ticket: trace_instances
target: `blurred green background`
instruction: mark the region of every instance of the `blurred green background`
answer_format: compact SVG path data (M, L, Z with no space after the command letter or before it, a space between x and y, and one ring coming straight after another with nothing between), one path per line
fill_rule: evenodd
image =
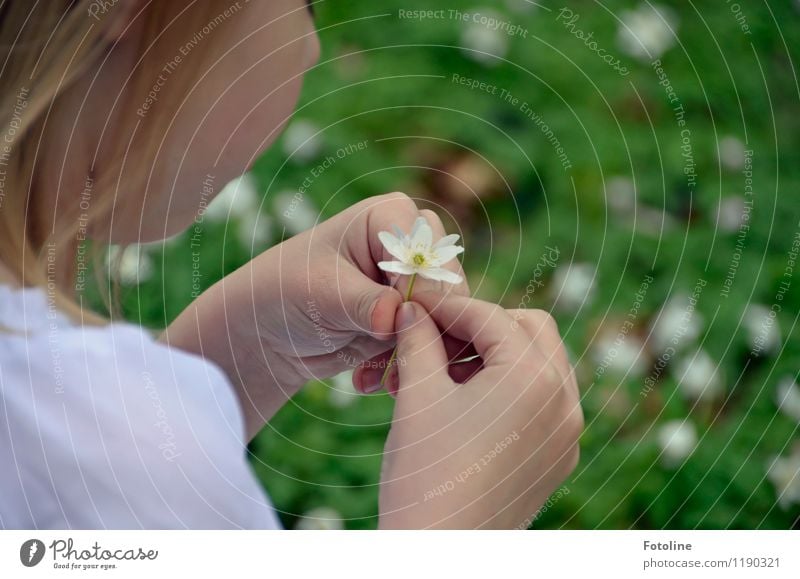
M279 142L215 203L202 228L202 276L193 278L204 288L273 244L369 196L401 190L441 215L447 228L464 236L464 266L475 295L516 309L520 303L554 312L580 377L586 420L580 465L533 522L533 528L797 528L800 514L800 392L796 384L800 363L797 317L800 306L800 274L792 269L800 224L800 94L794 65L800 57L800 11L796 2L742 2L738 10L721 0L643 2L615 0L561 3L514 0L493 3L400 1L374 3L329 0L315 4L323 57L308 75L300 107ZM381 454L394 403L387 395L357 398L346 377L308 384L250 444L252 463L288 527L375 528ZM186 234L162 247L144 247L122 260L126 315L156 328L175 316L192 299L190 238ZM305 180L308 188L292 220L281 215ZM407 12L422 9L443 10L443 15L420 19ZM366 141L363 151L337 157L339 148ZM485 90L454 82L454 76L486 83ZM309 180L328 156L336 160Z

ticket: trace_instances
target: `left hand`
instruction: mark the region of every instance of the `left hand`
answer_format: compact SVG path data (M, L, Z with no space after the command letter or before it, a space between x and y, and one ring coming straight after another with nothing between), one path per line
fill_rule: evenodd
M377 262L393 259L385 250L378 238L378 231L391 231L393 224L408 232L419 215L425 217L438 238L445 234L441 221L433 211L419 209L409 197L400 192L367 199L309 230L273 247L213 286L193 304L194 315L183 313L185 327L193 327L203 341L202 353L225 368L238 390L246 414L257 429L309 379L324 379L359 365L394 348L394 316L404 296L409 276L387 278L387 274L377 267ZM435 290L470 295L466 280L457 286L418 278L414 291ZM354 373L354 384L359 391L366 392L373 385L362 382L363 370ZM461 263L454 259L445 266L462 275Z
M357 366L376 355L391 350L394 345L394 319L409 280L408 276L386 278L388 274L377 267L377 262L394 259L385 250L378 238L379 231L392 231L392 224L407 232L419 216L425 217L433 229L436 238L446 235L441 220L430 210L419 210L410 198L400 192L367 199L311 229L282 243L245 266L247 282L261 291L251 297L262 344L282 356L303 379L323 379ZM433 289L470 295L466 280L456 286L417 277L414 292ZM454 259L448 265L451 270L464 275L459 261Z

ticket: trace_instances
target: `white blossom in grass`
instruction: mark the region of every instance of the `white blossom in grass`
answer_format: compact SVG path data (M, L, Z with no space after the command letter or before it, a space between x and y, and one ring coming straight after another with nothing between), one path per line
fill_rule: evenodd
M659 427L657 434L658 444L662 451L662 459L667 466L675 466L683 462L694 450L697 444L698 439L695 427L692 423L687 420L673 420L665 423Z
M521 14L526 14L532 12L536 8L541 8L537 3L530 0L506 0L505 3L508 9L513 12Z
M668 232L676 228L676 220L667 212L662 209L643 204L639 204L636 209L635 222L637 232L654 238L661 239Z
M348 370L333 377L330 381L330 387L328 393L329 402L334 406L338 408L345 408L352 405L357 399L358 395L353 386L352 380L353 370Z
M153 262L147 250L139 245L130 245L122 249L118 246L109 247L108 252L108 259L107 266L110 273L115 273L119 276L119 280L122 285L128 286L137 285L146 282L152 277L154 270Z
M240 218L237 230L239 240L243 247L249 249L261 249L265 247L272 237L273 229L273 225L272 218L268 215L263 214L255 210Z
M794 451L786 458L776 456L767 467L767 476L775 488L779 505L782 509L787 510L794 504L800 504L800 447L795 447Z
M551 287L552 297L557 307L564 309L576 309L584 307L590 303L594 295L596 270L593 265L586 263L571 263L571 264L559 267L554 273Z
M309 120L299 119L292 122L285 130L283 141L283 152L293 161L302 164L310 162L319 156L322 149L322 145L321 130Z
M729 169L736 170L743 169L745 162L746 148L743 142L734 136L726 136L719 140L719 153L722 164Z
M308 511L300 518L296 524L295 529L300 530L340 530L344 529L343 521L339 512L334 509L327 507L318 507Z
M689 294L679 294L671 299L662 309L651 325L650 332L650 343L654 354L659 355L671 348L677 351L693 343L701 334L703 327L703 317L694 309Z
M625 176L616 176L609 178L606 184L607 202L610 207L616 212L625 215L633 212L636 206L636 191L633 180L629 177Z
M300 192L287 190L279 192L274 196L273 205L274 212L281 225L283 225L289 234L295 235L311 228L315 226L319 220L319 213L316 207L308 197Z
M509 45L509 37L507 33L499 29L495 29L479 22L475 22L470 18L470 22L464 23L464 29L461 36L461 45L466 56L486 66L497 66L507 54ZM477 10L476 13L482 17L490 18L497 22L502 22L502 17L492 10Z
M754 354L770 353L774 353L779 349L781 341L781 336L780 327L773 311L766 306L759 304L751 304L747 309L743 317L743 325L747 333L748 342Z
M633 11L627 10L622 12L622 22L619 28L617 37L620 48L628 55L648 62L659 57L676 43L675 33L678 23L677 17L673 10L667 7L654 4L642 4Z
M240 218L258 210L259 202L259 193L254 180L249 174L244 174L227 183L220 192L207 207L202 217L212 222L223 223L232 218Z
M721 393L723 384L721 377L721 371L709 354L702 350L697 350L696 352L686 355L677 361L673 373L675 379L679 381L679 388L686 397L693 399L712 399Z
M800 423L800 388L792 376L786 376L779 381L776 390L776 396L775 398L776 404L782 413Z
M597 373L602 375L607 371L617 376L623 376L631 378L641 377L646 373L648 364L647 354L643 342L634 334L624 335L610 330L602 333L597 341L593 344L592 351L593 360L598 364Z
M405 234L395 226L395 234L384 231L378 233L380 241L389 253L397 261L383 261L378 263L378 267L384 271L404 275L413 275L417 274L427 279L455 284L461 283L463 277L443 267L447 263L464 251L463 247L456 245L460 235L454 234L447 235L433 244L433 231L425 218L419 217L415 222L410 234Z
M738 231L741 225L745 210L745 203L743 197L736 195L720 198L717 209L717 219L718 227L723 231L730 233Z

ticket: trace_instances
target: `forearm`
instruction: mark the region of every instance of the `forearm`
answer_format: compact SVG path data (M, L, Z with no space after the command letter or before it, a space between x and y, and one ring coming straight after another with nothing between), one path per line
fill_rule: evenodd
M247 439L251 439L264 425L306 381L279 356L275 354L263 340L254 311L251 283L244 284L232 278L238 271L213 286L192 302L162 334L160 340L173 347L199 355L217 364L226 372L234 388L244 415Z

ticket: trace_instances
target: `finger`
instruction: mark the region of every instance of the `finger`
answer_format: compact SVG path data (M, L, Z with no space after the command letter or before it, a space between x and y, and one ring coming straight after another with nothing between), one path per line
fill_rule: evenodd
M416 293L413 299L423 305L443 331L460 340L471 343L482 359L485 367L513 363L529 351L531 339L527 334L512 331L513 318L502 308L494 304L459 295L430 292Z
M378 392L384 388L381 381L390 361L394 349L392 348L381 353L371 358L355 369L352 379L353 385L357 392L364 394L373 394Z
M346 280L340 285L342 294L340 298L346 319L341 321L341 330L360 332L383 341L391 339L394 334L394 321L397 309L404 299L397 290L375 282L356 271L351 273L354 279Z
M400 392L431 379L444 383L449 383L447 371L448 361L447 354L438 328L423 307L413 302L405 302L399 307L396 322L397 332L397 369Z
M468 381L476 374L483 369L483 361L479 357L466 362L462 362L455 364L451 364L448 369L448 373L453 381L460 384L466 383Z
M381 242L378 235L381 231L394 232L395 226L405 232L410 232L416 219L420 217L420 213L412 198L402 193L396 192L367 199L354 206L351 211L345 212L350 221L345 225L346 231L339 249L356 263L360 270L377 282L382 282L389 279L388 274L378 268L377 264L382 261L391 261L395 259L386 249ZM410 280L409 276L400 276L395 286L400 292L405 293ZM339 218L345 218L344 214Z
M524 329L531 337L547 360L557 365L564 375L568 374L569 366L569 360L555 320L548 312L541 310L516 309L507 311L517 325Z
M555 366L562 376L564 385L577 402L581 399L574 368L569 361L569 357L560 335L556 321L549 313L543 310L533 310L520 309L508 311L518 325L531 335L532 339L543 355L545 359Z
M448 370L451 378L460 383L464 382L481 368L482 363L480 359L466 363L456 364L452 363L463 359L478 356L473 345L445 334L442 338L450 365ZM365 394L373 394L382 389L380 382L388 365L393 349L389 349L371 358L358 367L353 374L353 384L356 391ZM390 377L397 371L394 367L390 372ZM387 386L391 384L391 380L387 380Z

